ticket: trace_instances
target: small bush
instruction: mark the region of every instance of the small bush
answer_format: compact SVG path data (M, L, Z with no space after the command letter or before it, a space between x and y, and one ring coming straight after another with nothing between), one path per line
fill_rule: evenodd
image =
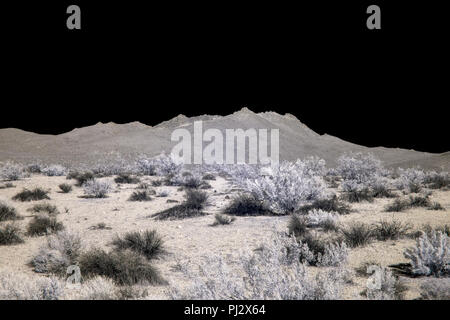
M93 173L91 172L85 172L83 173L75 173L73 177L76 181L77 181L75 185L79 187L83 186L83 185L89 181L95 180L94 179L95 177Z
M186 190L186 198L185 205L187 208L200 210L203 209L207 202L208 198L207 192L203 192L195 190Z
M167 197L169 194L170 193L166 190L162 190L160 191L155 195L158 197Z
M126 233L123 237L117 237L113 240L113 244L117 249L122 250L129 249L136 252L141 254L149 260L154 259L159 257L166 252L163 247L163 241L162 239L155 230L149 230L142 232L130 232Z
M224 225L228 225L232 223L237 218L217 213L215 216L215 220L212 226Z
M428 196L410 196L409 199L409 206L412 207L429 207L432 205Z
M450 175L446 172L436 173L438 172L431 172L427 174L426 175L424 181L430 189L442 189L450 187Z
M362 186L359 184L354 181L356 180L352 180L348 181L344 181L342 184L342 188L344 192L342 198L347 201L353 203L357 203L365 201L372 202L373 200L373 196L371 191L368 187L364 186Z
M432 202L434 203L430 203L428 207L428 210L437 210L435 211L441 210L445 210L443 206L440 203L436 202Z
M55 233L64 229L63 223L57 221L56 217L50 217L43 215L41 216L36 216L29 222L27 232L28 235L33 236L47 235L48 234Z
M342 234L344 235L345 241L350 247L364 246L368 244L372 241L373 233L372 229L367 225L363 223L355 223L347 228L341 230Z
M14 188L15 186L15 185L9 182L7 183L6 183L2 185L0 185L0 189Z
M83 187L85 194L91 197L96 198L104 198L106 197L108 193L112 191L112 187L110 183L107 181L101 181L93 179L94 180L89 180L83 184Z
M64 283L56 278L40 277L37 279L24 274L10 273L12 274L2 273L0 275L0 300L59 300L64 298Z
M338 216L336 213L324 211L319 209L310 210L306 216L308 227L315 228L323 228L324 231L336 231L339 229L338 224Z
M42 168L42 164L38 162L34 162L36 163L32 163L26 166L26 171L30 173L41 173Z
M134 177L127 173L120 173L114 180L114 182L124 184L135 184L140 182L140 179L136 177Z
M442 279L428 279L423 282L420 286L420 300L450 300L450 278L444 278Z
M404 253L405 257L411 260L411 269L413 274L418 275L425 275L427 276L432 275L437 277L444 276L448 276L450 273L450 243L449 236L439 231L433 231L429 237L425 232L417 241L415 248L406 249Z
M405 210L409 208L409 202L401 199L395 199L392 203L387 205L385 209L386 212L400 212Z
M378 273L377 279L377 283L373 286L368 286L364 293L368 300L402 300L404 297L404 292L406 291L406 287L395 277L389 269L382 267L376 266L376 269L372 269L372 273L374 271Z
M22 238L21 233L19 227L13 224L9 224L3 227L0 227L0 245L10 245L22 243L25 241Z
M157 269L148 262L144 257L137 253L132 251L126 250L115 251L108 253L100 249L93 249L82 254L79 260L79 264L83 277L91 278L97 276L103 276L111 279L118 285L132 285L140 283L160 284L164 282Z
M375 184L377 185L373 185L372 188L371 194L373 198L395 198L398 196L390 190L387 186L380 184Z
M288 226L288 230L289 234L293 234L296 236L302 236L308 232L307 226L308 226L306 217L300 215L294 214L292 214L289 221Z
M44 175L49 176L63 176L67 174L67 170L64 166L58 165L51 165L43 168L41 171Z
M129 198L128 201L151 201L152 199L147 191L135 191L137 192L133 192Z
M303 206L298 210L301 212L306 213L312 210L316 209L329 212L336 212L340 214L349 214L350 212L350 207L346 204L342 202L334 195L334 196L328 199L321 199L313 201L312 204Z
M209 173L207 173L203 175L202 180L216 180L216 178L213 174Z
M439 231L447 235L448 236L450 236L450 225L446 225L448 224L441 226L433 227L429 224L423 226L423 232L427 234L428 237L432 237L430 236L434 233L432 232L437 232ZM423 234L422 233L421 231L418 237L419 237Z
M399 168L399 178L397 178L395 183L398 189L406 192L413 193L417 193L421 191L424 181L425 177L425 173L421 169L417 168L411 168L405 169Z
M40 203L42 204L37 204L27 210L36 213L47 213L50 215L55 215L59 214L59 211L56 206L52 205L48 203Z
M59 185L60 190L64 193L70 193L72 190L72 186L66 183L64 183Z
M17 220L21 219L22 217L18 214L16 209L6 204L7 203L0 202L0 221Z
M56 234L48 238L46 244L40 248L38 254L32 259L31 263L34 267L34 271L40 273L53 273L62 276L64 276L68 267L76 263L81 253L82 245L81 238L76 234L65 231L61 231Z
M50 192L39 188L35 188L31 190L24 188L23 191L22 191L15 195L12 199L18 201L24 202L29 201L35 201L47 199L50 199L47 194Z
M257 199L251 195L241 194L232 200L229 205L224 208L224 213L229 214L240 216L247 216L266 215L270 215L274 214L265 203Z
M150 185L147 183L143 182L139 184L139 185L135 188L138 189L146 190L150 188Z
M153 180L151 183L153 187L158 187L163 185L163 180L161 179L156 179L158 180Z
M375 236L377 240L383 241L390 240L396 240L407 235L407 234L411 229L411 225L407 223L403 224L401 221L394 220L390 221L381 221L376 224L373 231Z
M16 163L11 162L7 162L5 163L0 163L0 179L9 181L13 181L21 179L27 176L26 172L22 166Z

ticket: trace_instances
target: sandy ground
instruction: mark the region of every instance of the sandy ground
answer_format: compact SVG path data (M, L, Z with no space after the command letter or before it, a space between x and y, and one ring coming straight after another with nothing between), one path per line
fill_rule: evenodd
M226 196L232 197L236 192L231 184L219 176L216 181L209 181L212 186L209 190L210 202L206 210L210 215L202 217L171 221L158 221L148 217L177 203L167 203L167 199L183 201L184 192L175 187L156 187L155 190L169 190L169 196L164 198L153 197L151 202L131 202L127 200L137 184L115 184L115 191L104 199L83 199L83 189L77 187L69 194L59 193L58 184L75 182L64 177L48 177L40 175L34 175L29 178L14 182L15 188L0 189L0 200L14 206L25 219L17 222L24 230L32 215L27 209L40 202L47 202L57 206L60 212L58 218L68 230L82 235L86 248L95 247L109 248L111 241L116 234L122 234L128 231L155 229L163 236L168 254L163 258L155 262L164 277L170 281L178 281L181 274L173 269L179 259L188 258L192 260L213 253L229 256L244 247L255 248L272 236L273 231L282 231L286 229L289 217L238 217L232 225L212 227L210 225L214 220L213 214L220 211L229 201ZM441 203L446 211L430 211L423 208L413 209L398 213L383 213L384 206L393 199L378 199L371 203L352 204L352 214L340 217L343 225L356 221L367 223L395 219L412 224L416 230L424 224L435 226L450 224L450 191L433 191L432 200ZM401 239L397 241L374 242L364 247L352 249L349 256L348 267L353 270L366 262L376 262L381 265L386 266L407 261L403 255L404 249L414 245L415 241L411 239ZM12 246L0 246L0 271L23 273L39 277L28 263L46 241L46 237L25 237L25 243ZM39 187L51 190L49 194L51 200L24 202L14 201L10 199L24 187L28 188ZM344 298L349 299L361 299L360 292L364 289L367 278L355 275L353 283L346 288ZM408 288L406 299L412 299L418 296L417 287L422 279L413 279L403 278ZM152 298L165 298L163 286L147 288ZM93 230L89 227L103 222L112 229ZM141 182L150 182L154 177L144 177ZM9 222L0 222L2 226Z

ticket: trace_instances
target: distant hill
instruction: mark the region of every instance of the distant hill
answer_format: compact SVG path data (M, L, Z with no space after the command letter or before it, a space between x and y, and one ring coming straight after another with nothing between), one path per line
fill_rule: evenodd
M140 154L154 156L164 152L169 153L176 142L170 142L171 134L176 128L185 128L193 132L193 122L202 120L204 129L213 128L221 130L224 135L226 129L279 129L280 135L280 160L293 160L311 155L315 155L325 159L330 166L335 165L338 157L343 153L352 151L371 152L383 161L388 166L421 166L427 169L442 169L450 171L450 152L435 154L395 148L386 148L382 147L370 148L354 144L326 134L320 135L310 129L291 114L281 115L275 112L255 113L244 107L242 110L226 116L218 116L204 115L191 118L181 115L152 127L138 122L134 122L126 124L102 123L82 128L78 128L66 133L58 135L41 135L12 128L0 129L0 161L11 160L22 162L28 162L37 159L47 163L61 163L67 165L88 164L115 158L119 155L125 158L133 158Z

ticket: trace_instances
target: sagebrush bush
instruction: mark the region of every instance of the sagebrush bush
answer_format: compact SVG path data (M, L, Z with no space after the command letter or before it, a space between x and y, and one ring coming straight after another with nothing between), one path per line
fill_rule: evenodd
M181 219L200 216L207 215L202 210L207 203L208 195L204 192L193 189L187 189L185 194L186 200L182 204L169 208L165 210L152 215L152 216L159 220L176 219Z
M375 224L373 231L374 235L376 239L381 241L392 240L396 240L407 235L412 228L412 226L408 223L403 223L398 220L387 221L383 220Z
M106 195L112 191L112 186L110 182L93 179L94 180L89 180L84 183L83 186L84 192L87 196L95 198L104 198L108 196Z
M154 158L154 162L157 169L157 174L161 176L177 176L181 171L183 167L183 163L179 161L174 157L171 155L168 156L164 154L162 154L159 156Z
M81 239L78 235L67 231L60 231L49 237L46 244L40 248L36 256L32 259L31 263L34 267L34 271L40 273L53 273L61 276L65 275L68 267L75 264L81 253L83 246Z
M216 176L215 178L214 174L210 173L207 173L203 175L202 180L209 180L211 181L216 180Z
M337 231L338 229L338 223L339 217L337 213L324 211L319 209L313 209L307 213L306 218L307 223L308 227L313 228L322 228L326 231L332 231L330 230Z
M270 215L274 214L270 209L265 202L259 200L251 195L245 194L241 194L236 197L232 199L230 203L224 208L223 213L230 214L240 216L247 216L266 215Z
M30 173L41 173L41 172L43 165L39 162L33 162L35 163L31 163L26 166L26 171Z
M153 187L158 187L163 185L163 180L161 179L156 179L158 180L153 180L151 183Z
M418 239L415 247L405 250L404 254L406 258L410 259L412 273L416 275L423 275L428 276L432 275L438 277L450 275L450 243L449 236L439 231L433 231L429 236L425 233Z
M0 179L9 181L13 181L21 179L27 176L27 173L23 166L19 164L12 162L7 161L9 162L1 163L0 164Z
M55 278L41 277L36 279L24 274L10 273L1 272L0 275L0 300L61 300L64 296L64 291L65 283Z
M289 234L293 234L296 236L301 236L308 232L308 225L306 217L301 215L293 214L292 214L289 221L288 226L288 230Z
M97 276L101 276L112 279L117 285L132 285L140 283L161 284L164 282L157 269L152 265L141 255L133 251L127 250L112 251L108 253L100 249L92 249L82 254L79 259L79 264L83 277L90 278Z
M48 191L38 187L31 190L25 188L20 192L15 195L12 199L18 201L24 202L29 201L35 201L47 199L48 200L50 199L48 195L49 191Z
M114 180L114 182L124 184L136 184L140 182L140 179L131 175L132 174L126 173L120 173Z
M224 225L228 225L232 223L236 219L235 217L231 217L223 214L218 213L216 214L215 215L215 220L212 225L213 226Z
M150 185L148 183L142 182L136 187L136 189L140 189L145 190L150 189Z
M36 204L32 207L26 210L36 213L47 213L50 215L55 215L59 214L59 211L56 206L52 205L48 203L39 203L41 204Z
M372 202L373 200L373 196L372 192L368 187L364 186L362 186L355 181L357 180L346 180L341 185L344 192L342 198L347 201L353 203L358 203L364 201Z
M433 189L442 189L450 187L450 176L448 172L442 172L438 173L434 171L425 174L424 183L427 184L428 188Z
M42 173L47 176L63 176L67 174L67 168L61 165L53 164L54 165L45 166L45 167L41 169L41 173Z
M142 232L129 232L122 236L123 237L116 236L112 243L116 249L122 250L129 249L136 252L141 254L149 260L154 259L159 257L165 253L162 237L154 230L147 230Z
M37 236L50 234L55 233L64 229L63 223L58 222L56 218L44 215L40 215L36 216L29 222L27 230L27 234L31 236Z
M431 206L431 202L428 196L423 196L417 195L419 196L410 196L409 199L409 206L412 207L427 207Z
M156 163L153 158L149 158L145 156L139 156L141 157L137 158L135 166L136 166L137 170L138 173L142 175L153 176L157 174L157 168Z
M263 244L259 250L255 251L248 249L240 252L239 256L233 263L225 262L221 256L215 255L206 257L195 266L191 266L189 262L183 263L185 267L181 270L192 283L188 286L183 286L173 282L167 293L171 299L213 299L262 300L266 299L275 300L318 300L337 299L341 298L342 291L345 280L343 268L331 268L321 272L315 276L311 276L304 265L298 259L299 245L295 238L276 235L270 241Z
M399 177L396 179L395 183L396 187L400 190L404 190L406 192L413 193L417 193L421 191L423 184L425 180L425 175L424 171L419 168L410 168L406 169L400 168L399 167L398 172Z
M93 173L88 171L83 173L74 172L73 174L69 174L68 178L70 179L74 179L77 181L75 185L79 187L83 186L86 182L93 180L94 180L95 177Z
M2 227L0 225L0 245L10 245L22 243L25 241L22 238L22 234L19 227L17 225L13 224L9 224Z
M406 291L406 288L393 274L390 270L384 267L380 267L378 266L376 271L378 275L376 276L377 282L372 285L368 285L364 292L365 296L370 300L402 300L404 296L404 291Z
M351 247L365 246L371 242L373 238L373 231L371 227L363 223L354 223L346 228L340 229L343 235L346 243Z
M442 278L440 279L427 279L421 283L420 288L420 300L450 300L450 278Z
M199 191L195 190L186 190L186 195L185 206L191 209L195 209L200 210L204 208L207 203L208 199L208 196L206 192Z
M66 183L63 183L59 185L60 190L64 193L68 193L72 191L72 186Z
M338 199L336 195L332 197L327 199L319 199L314 201L310 204L300 207L298 211L303 213L307 213L311 210L315 209L330 212L336 212L340 214L349 214L350 212L350 207L346 204L342 202Z
M435 232L439 231L449 236L450 236L450 225L444 224L446 225L432 227L430 224L425 224L427 225L423 225L422 230L425 233L430 237L434 231ZM418 236L419 238L422 234L422 232L421 231L420 234Z
M386 206L385 209L386 212L400 212L405 210L409 208L410 206L408 201L403 199L395 199L394 201Z
M22 219L22 217L18 214L17 210L13 207L8 205L7 204L0 201L0 221L17 220Z
M128 201L151 201L152 199L149 194L149 192L145 191L136 191L132 193L129 198Z

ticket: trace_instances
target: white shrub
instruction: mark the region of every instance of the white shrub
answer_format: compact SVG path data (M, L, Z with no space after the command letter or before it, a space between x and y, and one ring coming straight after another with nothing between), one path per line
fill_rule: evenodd
M421 299L428 300L450 300L450 278L443 278L439 279L428 279L423 282L420 287Z
M0 178L4 180L10 180L12 181L21 179L27 176L27 174L23 166L19 164L12 162L8 161L4 163L0 163Z
M352 181L352 186L361 185L357 188L368 188L375 179L380 176L386 176L388 172L384 169L380 160L375 158L372 154L354 153L345 154L338 159L338 166L336 170L343 179L345 181Z
M377 282L373 284L375 285L367 286L366 295L367 299L372 300L396 300L398 295L397 290L397 279L392 273L389 269L382 267L378 267L375 275L374 276L374 280Z
M161 155L155 158L154 159L154 163L157 169L157 174L161 176L174 176L179 175L183 167L183 163L171 155L168 156L164 154L161 154Z
M56 278L41 277L37 279L32 278L23 274L16 274L0 273L0 300L58 300L63 298L64 290L64 283Z
M101 181L94 179L92 179L87 181L83 184L83 188L86 195L91 196L97 198L102 198L106 197L107 194L112 191L112 184L108 181Z
M438 277L445 276L450 274L450 242L449 238L446 234L439 231L432 231L429 236L425 232L417 241L416 247L410 249L406 249L404 253L405 257L411 260L412 272L418 275L433 275Z
M45 167L41 169L41 172L47 176L62 176L66 175L68 171L65 167L61 165L54 164Z
M421 187L424 182L426 176L423 170L416 168L410 168L406 169L398 168L399 177L395 181L396 187L400 190L408 190L409 192L414 191Z
M306 220L309 227L320 227L326 224L331 224L335 225L337 224L339 219L339 215L337 213L324 211L320 209L313 209L308 212L306 216Z
M97 276L88 280L82 284L79 292L76 299L81 300L115 300L119 299L118 292L118 288L111 279L106 278L99 276Z
M324 254L319 253L317 257L317 266L321 266L328 267L332 266L335 267L343 265L347 262L348 254L349 250L344 241L340 243L330 243L325 246L325 250Z
M193 284L187 288L173 284L168 293L172 299L261 299L303 300L340 299L343 285L342 273L335 269L323 271L314 277L307 272L306 266L299 261L299 254L300 248L294 237L288 237L275 235L272 240L265 244L257 251L248 250L241 252L235 263L226 263L221 256L214 256L205 258L198 267L199 273L192 272L189 268L184 271L189 278L193 280Z
M297 160L295 163L296 167L303 173L303 175L310 177L318 176L322 177L326 175L327 171L326 164L325 160L322 159L316 156L311 156L301 160Z
M33 258L32 263L36 272L42 273L46 273L50 272L54 273L65 274L68 266L74 264L80 253L82 248L81 238L76 234L71 233L67 231L61 231L54 235L48 237L46 245L41 247L37 255Z
M137 159L135 164L137 172L138 173L144 175L153 176L157 174L157 166L156 162L154 158L150 158L144 155L140 155Z
M322 177L316 176L310 176L303 171L297 161L295 164L288 162L282 162L279 166L272 169L271 175L265 176L259 176L254 180L247 179L244 183L243 187L261 201L266 201L274 212L285 213L293 212L309 201L315 200L326 196L326 184Z
M132 161L124 159L120 156L118 156L114 159L106 162L98 163L90 170L86 170L87 168L81 171L91 171L95 174L99 176L105 176L103 177L110 176L119 175L124 173L133 174L138 173L135 165L130 163Z

